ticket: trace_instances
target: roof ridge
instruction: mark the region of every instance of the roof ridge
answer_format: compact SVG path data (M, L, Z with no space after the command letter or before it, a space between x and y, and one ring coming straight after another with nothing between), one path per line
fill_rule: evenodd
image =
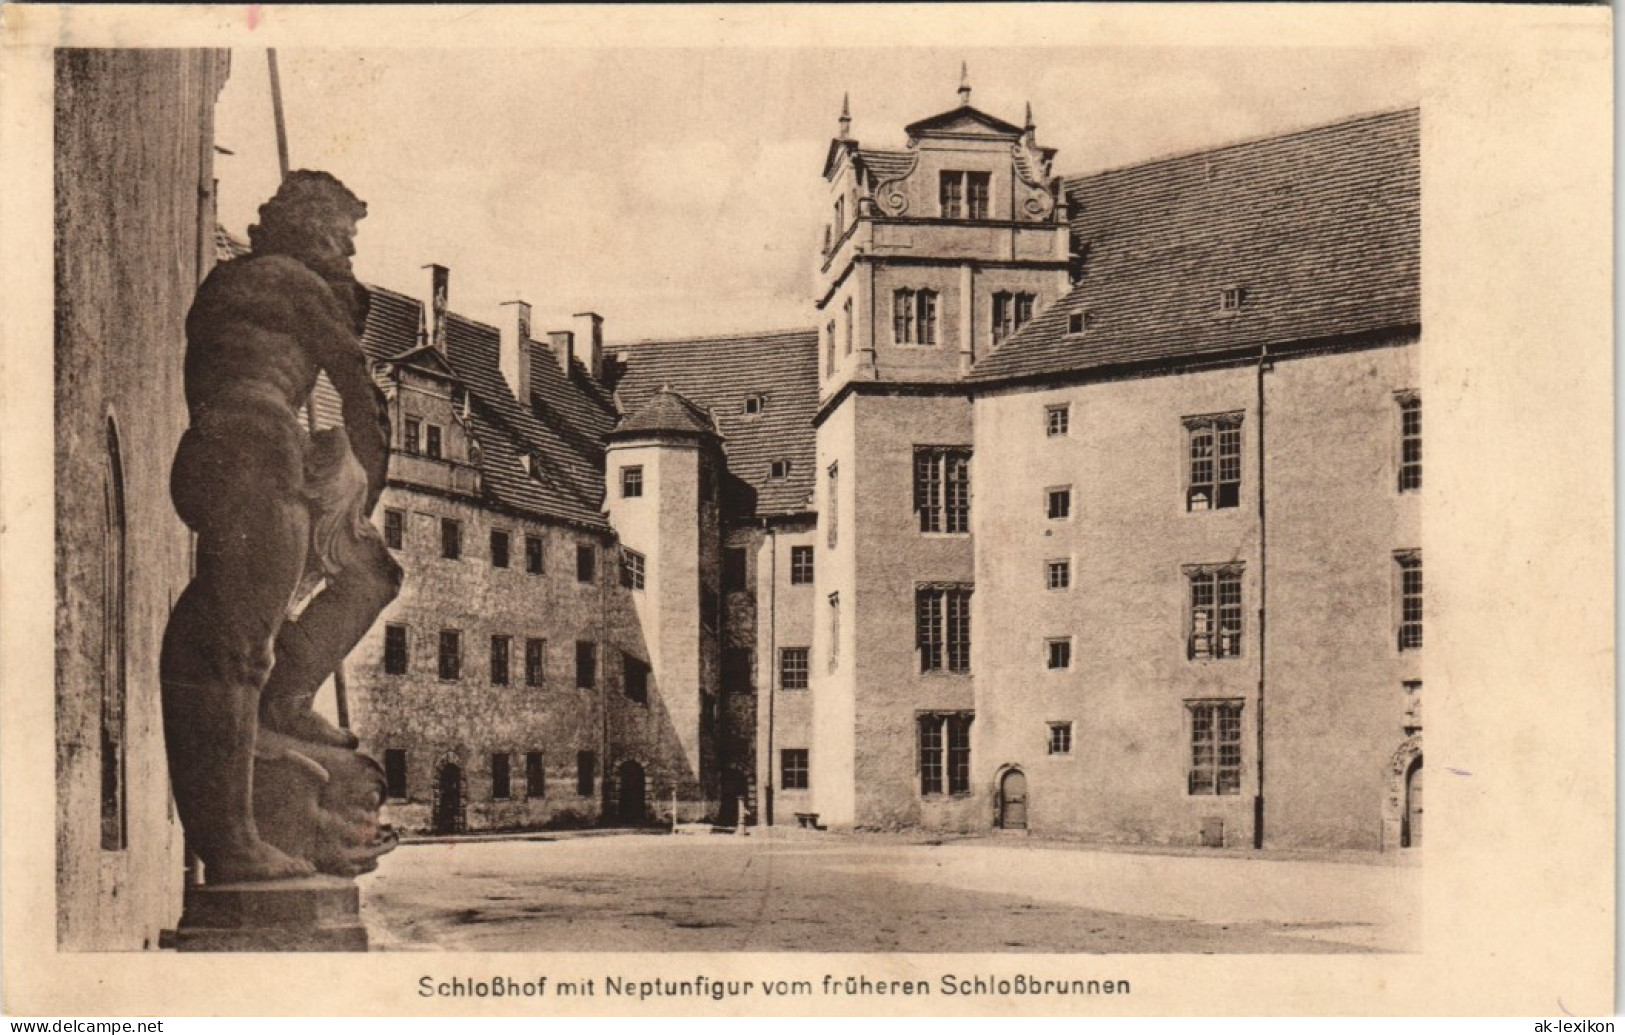
M816 336L818 332L816 327L706 335L635 339L605 344L605 352L612 352L623 348L645 346L704 344L709 343L755 339L797 336Z
M1245 137L1203 147L1171 152L1120 165L1108 167L1088 172L1062 175L1063 189L1069 189L1078 182L1114 173L1136 170L1164 163L1262 144L1288 141L1296 138L1347 127L1363 122L1394 118L1403 115L1420 115L1420 104L1375 110L1343 117L1333 121L1282 132Z

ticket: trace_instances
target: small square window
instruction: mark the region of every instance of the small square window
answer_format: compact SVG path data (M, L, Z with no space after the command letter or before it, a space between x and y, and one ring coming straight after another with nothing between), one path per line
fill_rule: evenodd
M384 536L386 544L389 548L398 550L403 548L404 536L404 512L397 510L390 509L385 511L384 518Z
M1237 286L1226 288L1221 291L1220 302L1220 310L1224 312L1233 312L1240 311L1246 303L1248 293L1246 288Z
M1070 636L1062 638L1053 638L1046 641L1047 657L1047 667L1052 670L1060 670L1069 669L1071 665L1072 643Z
M1073 725L1071 721L1049 722L1048 755L1070 755L1072 751L1072 743Z
M596 579L596 552L594 546L587 544L578 544L576 553L577 581L584 583L593 583Z
M787 478L791 467L790 461L786 460L773 460L770 466L770 478L774 480L781 480Z
M491 530L490 538L491 563L494 568L509 568L510 540L509 532L502 530Z
M623 498L640 498L643 494L643 469L641 465L628 466L621 469L621 494Z
M441 522L442 540L442 555L444 559L458 560L461 555L461 522L455 519L443 518Z
M1070 560L1053 560L1046 562L1046 587L1051 590L1064 590L1070 588Z
M756 394L745 397L744 412L748 415L758 415L765 411L766 399L764 395Z
M1071 513L1071 490L1069 486L1047 489L1047 517L1052 520L1064 520L1069 518Z
M790 559L791 565L790 580L792 585L799 585L812 584L814 580L814 548L810 546L792 546Z
M1083 311L1071 313L1068 317L1068 334L1081 334L1093 329L1098 323L1097 314L1092 309Z
M636 590L643 590L646 584L645 557L641 553L622 547L621 552L621 585L625 588Z
M780 650L780 688L787 691L808 689L810 670L810 647L787 647Z
M781 790L807 790L810 785L809 751L805 749L783 749L781 753Z
M1046 406L1046 433L1048 437L1060 437L1069 435L1069 426L1070 408L1068 404Z

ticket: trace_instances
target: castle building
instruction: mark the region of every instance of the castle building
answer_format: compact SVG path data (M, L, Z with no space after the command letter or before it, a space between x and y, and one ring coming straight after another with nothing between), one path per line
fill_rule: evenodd
M389 820L407 831L442 832L695 820L850 829L1005 830L1139 844L1386 849L1421 843L1422 455L1418 112L1388 112L1078 177L1060 176L1028 110L1020 126L972 106L968 82L950 109L905 126L895 147L859 144L845 109L821 170L826 203L810 305L781 331L610 344L595 313L539 335L518 300L484 322L453 311L450 270L430 266L423 298L378 287L362 343L391 408L393 458L376 523L407 573L403 590L333 681L338 715L385 766ZM213 256L212 106L224 56L83 52L58 61L57 166L77 171L57 186L58 929L65 947L150 946L178 912L184 852L165 781L154 657L170 600L188 578L187 537L168 504L167 465L182 428L180 321ZM105 150L104 134L160 122L179 133L144 145ZM314 425L338 423L337 398L323 385L313 402ZM153 175L178 194L121 194ZM97 168L102 152L163 167Z
M397 459L382 516L407 569L407 590L349 666L356 728L387 761L398 821L423 830L645 820L659 816L847 828L1014 829L1131 843L1387 848L1420 842L1421 450L1417 112L1392 112L1071 179L1056 175L1029 110L1020 126L975 108L963 83L956 107L907 126L899 148L860 145L845 109L822 170L829 204L808 330L605 346L598 317L532 341L527 306L514 303L499 330L446 311L446 272L436 268L427 304L382 291L366 339L396 408Z

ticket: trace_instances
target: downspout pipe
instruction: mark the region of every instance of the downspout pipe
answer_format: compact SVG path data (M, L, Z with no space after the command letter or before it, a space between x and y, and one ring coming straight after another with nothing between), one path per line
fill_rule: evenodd
M778 675L776 633L777 543L776 527L769 523L767 528L770 557L770 581L768 601L769 619L769 648L766 678L767 706L767 723L764 794L763 799L763 825L770 827L774 824L774 778L775 708L778 689Z
M1253 808L1253 846L1255 850L1264 848L1265 836L1266 737L1267 607L1268 551L1266 494L1265 375L1271 366L1267 345L1260 345L1256 379L1257 434L1257 496L1259 535L1259 600L1257 620L1259 634L1258 657L1258 672L1255 727L1256 787Z

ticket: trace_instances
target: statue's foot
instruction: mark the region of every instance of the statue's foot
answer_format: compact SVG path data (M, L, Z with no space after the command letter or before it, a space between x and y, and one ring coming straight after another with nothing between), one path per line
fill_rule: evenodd
M208 863L205 875L208 883L216 884L263 881L310 876L317 871L308 861L294 857L266 842L256 841L246 848L222 853Z
M290 703L284 707L275 702L267 702L262 708L261 720L264 727L301 741L346 749L353 749L358 746L358 738L349 731L339 728L303 704Z

